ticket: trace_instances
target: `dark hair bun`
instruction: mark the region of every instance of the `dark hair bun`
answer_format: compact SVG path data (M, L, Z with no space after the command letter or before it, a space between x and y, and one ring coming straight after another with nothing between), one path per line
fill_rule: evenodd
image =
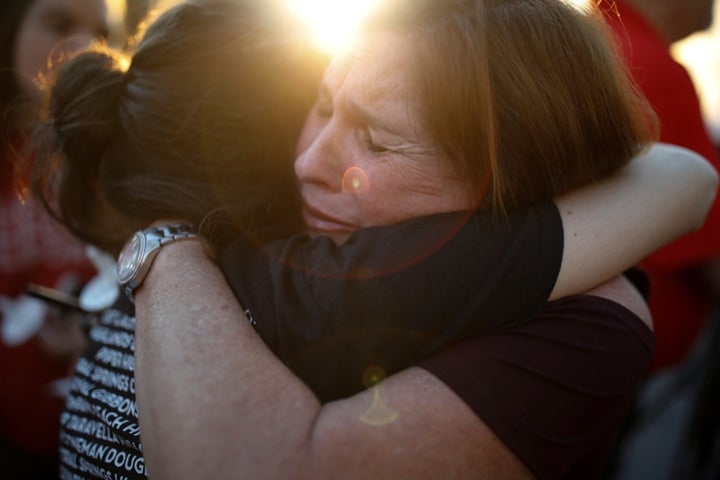
M95 161L107 144L111 142L113 134L117 131L119 116L118 111L125 88L125 72L121 65L120 58L108 51L88 51L79 54L60 67L50 94L49 114L56 139L60 142L59 149L66 155L69 162L79 164L88 160Z

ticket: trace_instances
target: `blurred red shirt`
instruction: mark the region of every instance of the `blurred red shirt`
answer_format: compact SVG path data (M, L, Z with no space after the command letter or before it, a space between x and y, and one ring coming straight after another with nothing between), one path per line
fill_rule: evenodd
M14 165L13 160L17 155L10 146L5 150L0 145L0 299L0 328L11 314L10 304L19 300L29 283L52 287L80 285L93 276L95 270L85 256L83 245L46 214L38 203L18 197L13 180ZM58 390L57 381L68 377L73 366L69 359L57 358L45 349L36 335L18 344L0 335L0 438L30 454L53 455L57 454L60 416L65 399ZM27 320L19 317L17 321Z
M718 171L720 166L717 147L710 138L703 120L698 96L687 70L670 55L670 46L640 13L619 0L602 4L603 12L612 29L630 68L631 73L658 115L661 129L660 141L687 147L705 157ZM696 267L720 255L720 198L717 197L702 229L689 234L645 259L641 264L651 278L650 308L653 316L656 338L656 349L650 369L670 366L682 360L707 319L713 300L711 292Z

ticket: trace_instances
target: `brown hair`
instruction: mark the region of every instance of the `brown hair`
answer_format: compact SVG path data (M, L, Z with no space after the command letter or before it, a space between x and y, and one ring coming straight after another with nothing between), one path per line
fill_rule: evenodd
M79 54L60 67L49 95L48 118L38 136L33 185L49 207L76 236L115 253L133 230L159 218L184 218L198 225L218 249L237 229L258 231L279 225L296 228L299 221L296 188L291 166L295 144L324 66L294 31L291 23L272 8L272 3L247 0L189 0L164 13L148 29L128 61L110 50L97 49Z
M619 60L604 21L596 10L582 12L561 0L394 0L366 26L369 33L388 30L408 36L414 70L409 77L414 78L421 120L440 147L461 171L471 178L482 208L501 216L508 211L559 195L617 171L657 135L655 115Z

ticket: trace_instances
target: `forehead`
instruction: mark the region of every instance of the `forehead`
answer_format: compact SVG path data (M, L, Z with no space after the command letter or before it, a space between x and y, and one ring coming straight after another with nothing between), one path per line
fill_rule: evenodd
M62 16L70 18L76 22L94 26L101 28L106 22L107 10L107 6L104 0L35 0L27 14L28 18L40 19L50 16Z
M401 36L389 34L381 34L371 36L356 45L353 50L340 55L336 55L327 70L324 79L324 84L334 95L342 92L355 98L360 97L366 102L409 101L410 79L409 71L410 67L407 42Z

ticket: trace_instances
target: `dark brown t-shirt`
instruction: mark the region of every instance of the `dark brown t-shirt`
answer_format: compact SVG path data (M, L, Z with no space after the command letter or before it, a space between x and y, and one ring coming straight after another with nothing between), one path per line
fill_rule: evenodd
M475 338L455 346L417 364L440 379L459 395L532 472L540 479L592 479L600 476L610 450L635 398L636 391L649 363L654 347L654 335L636 315L617 303L596 296L578 295L550 302L533 321L500 334Z

